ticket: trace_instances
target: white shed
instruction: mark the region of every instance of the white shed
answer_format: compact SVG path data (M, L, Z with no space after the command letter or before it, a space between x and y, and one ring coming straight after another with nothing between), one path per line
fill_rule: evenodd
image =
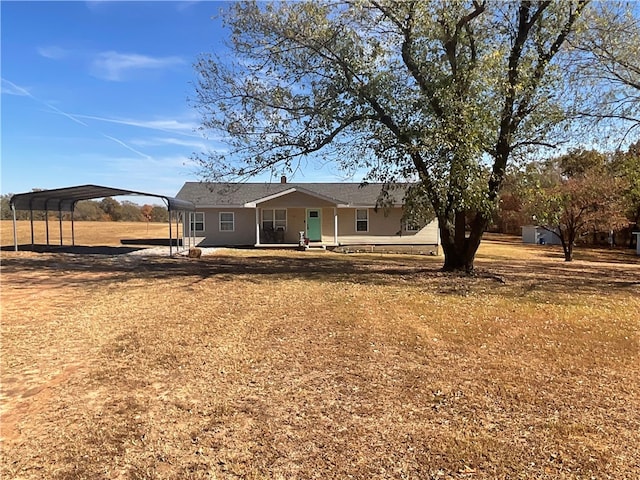
M561 244L559 237L541 226L529 225L522 227L522 239L523 243L532 244L550 244L557 245Z
M640 232L633 232L634 233L632 234L636 236L636 254L639 255L640 255Z

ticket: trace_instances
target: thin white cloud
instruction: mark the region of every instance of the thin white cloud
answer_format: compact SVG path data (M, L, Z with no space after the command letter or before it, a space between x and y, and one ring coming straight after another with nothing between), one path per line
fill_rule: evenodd
M138 70L160 70L184 64L186 62L181 58L176 56L162 57L155 57L133 53L124 54L113 51L100 53L93 61L91 67L91 71L93 75L104 80L115 81L122 81L130 72Z
M153 147L171 145L176 146L187 147L195 149L204 150L207 148L205 143L196 139L192 140L179 138L165 137L156 137L148 139L140 139L132 140L129 142L141 147Z
M125 179L128 188L165 194L173 197L182 186L185 181L193 181L195 177L193 172L194 168L193 161L185 156L165 156L144 158L128 157L102 157L98 162L109 167L106 171L102 170L101 174L106 177L112 177L120 183Z
M87 0L89 1L85 1L85 4L88 9L92 11L96 11L108 5L113 2L109 0Z
M191 1L184 0L179 2L178 2L176 6L176 10L180 12L184 11L200 3L201 2L197 0Z
M70 51L57 46L51 45L53 46L38 47L37 50L38 54L45 58L55 60L59 60L65 58L69 56L71 52Z
M24 96L33 97L31 93L24 87L18 85L2 77L1 86L1 93L4 94L19 96Z

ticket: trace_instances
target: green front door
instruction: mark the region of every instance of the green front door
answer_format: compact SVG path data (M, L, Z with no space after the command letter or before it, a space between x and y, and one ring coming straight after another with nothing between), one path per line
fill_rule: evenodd
M306 232L307 238L311 241L321 241L321 221L320 210L316 209L307 210Z

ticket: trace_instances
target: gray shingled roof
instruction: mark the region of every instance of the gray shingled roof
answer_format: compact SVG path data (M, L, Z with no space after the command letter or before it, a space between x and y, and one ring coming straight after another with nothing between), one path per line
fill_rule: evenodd
M208 206L239 206L295 188L299 189L304 192L315 193L321 196L330 198L335 200L336 204L359 206L375 206L383 184L370 184L363 186L359 183L222 183L186 182L177 195L176 198L193 202L197 207ZM391 193L397 204L402 203L403 191L399 189Z

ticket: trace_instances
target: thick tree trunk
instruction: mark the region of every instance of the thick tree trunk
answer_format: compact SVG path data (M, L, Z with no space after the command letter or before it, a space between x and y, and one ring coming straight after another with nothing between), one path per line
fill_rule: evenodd
M464 212L457 212L454 218L454 222L446 218L439 218L441 242L445 259L442 270L445 272L458 272L468 274L473 274L475 256L487 224L487 220L477 214L470 225L470 230L467 235L466 228L465 216Z

